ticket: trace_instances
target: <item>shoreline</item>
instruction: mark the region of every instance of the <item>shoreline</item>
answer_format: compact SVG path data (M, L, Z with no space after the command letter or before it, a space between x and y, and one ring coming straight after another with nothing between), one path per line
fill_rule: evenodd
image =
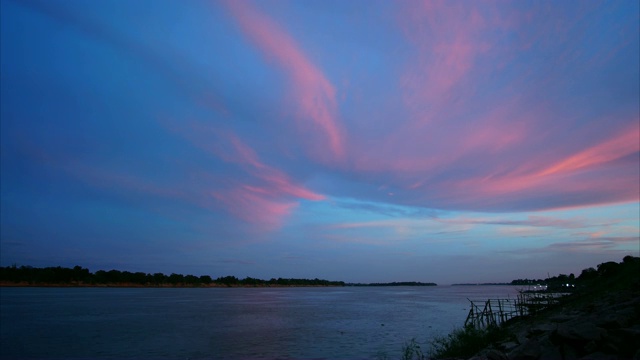
M497 357L504 359L539 358L605 358L613 356L636 359L640 357L640 348L635 348L634 341L640 334L640 291L635 287L592 296L586 295L569 296L557 306L542 311L538 314L526 317L514 319L505 326L505 330L511 335L476 355L480 358L491 359Z
M178 284L174 285L170 284L153 285L129 283L94 284L78 283L70 283L66 284L54 283L29 283L25 282L17 283L0 282L0 288L5 287L30 287L53 288L280 288L303 287L344 287L344 285L293 285L271 284L259 284L255 285L235 284L231 285L221 284L202 284L198 285L182 284Z
M453 332L444 338L438 339L434 356L428 358L419 353L416 359L455 359L494 360L540 359L640 359L640 347L636 344L640 336L640 280L637 276L640 270L640 258L630 256L626 256L621 263L610 262L599 264L596 270L592 268L584 269L574 292L560 298L557 303L529 315L514 317L495 325L483 325L471 324Z

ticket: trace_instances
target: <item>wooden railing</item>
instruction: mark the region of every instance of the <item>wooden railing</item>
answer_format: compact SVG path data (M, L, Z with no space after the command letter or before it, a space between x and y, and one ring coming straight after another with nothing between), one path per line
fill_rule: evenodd
M475 302L469 299L471 305L469 313L465 322L465 327L470 325L476 328L484 328L488 326L496 326L516 317L531 315L541 310L558 303L558 299L567 294L561 293L533 293L521 292L516 298L498 299L491 299L485 300L483 305L477 305L483 302Z

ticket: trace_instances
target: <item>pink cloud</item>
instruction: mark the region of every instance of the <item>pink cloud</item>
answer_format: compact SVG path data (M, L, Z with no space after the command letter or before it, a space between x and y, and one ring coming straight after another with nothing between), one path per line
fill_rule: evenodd
M251 187L245 186L246 189L252 191L257 194L261 193L276 196L290 196L303 199L316 201L323 200L325 197L301 186L293 183L291 179L286 174L279 170L269 166L261 162L254 150L233 133L226 133L225 136L233 146L233 155L226 159L240 164L247 165L245 170L258 180L262 187Z
M394 188L400 187L400 191L393 191L400 203L416 205L427 204L455 208L483 210L519 209L526 210L560 209L622 202L637 201L639 197L637 163L633 173L633 158L640 150L639 130L637 123L588 147L567 154L564 144L557 144L555 152L542 148L534 153L527 149L534 146L533 141L538 141L539 133L528 134L530 120L520 124L516 124L513 131L506 131L506 139L500 136L502 131L511 127L506 123L502 126L490 126L477 132L461 132L458 137L451 137L451 146L425 147L439 156L417 156L397 154L397 157L380 154L376 161L375 152L370 158L372 162L360 162L360 172L385 175L384 179ZM500 124L502 120L488 118L480 124ZM477 162L483 165L479 168L475 168Z
M561 173L569 173L581 170L587 170L602 166L622 157L636 153L640 150L640 118L628 128L615 135L614 137L594 146L590 147L555 164L539 173L538 176L546 176Z
M352 163L355 170L369 173L395 173L396 184L406 189L417 189L429 183L443 171L467 166L470 158L484 156L499 156L518 147L531 136L532 124L540 117L540 113L522 110L522 97L499 98L497 103L478 106L481 89L479 78L494 70L477 64L480 59L486 60L492 45L483 34L511 26L506 20L502 19L489 7L480 10L455 3L431 2L406 2L398 20L413 51L411 59L405 66L399 85L407 114L398 118L397 125L375 145L352 149Z
M491 88L492 95L483 94L483 74L494 75L484 66L495 54L486 52L488 45L474 44L464 49L464 42L474 43L479 33L495 31L495 26L473 10L464 10L448 3L429 2L426 6L420 3L404 18L407 36L420 56L405 69L406 75L401 84L409 121L402 122L374 147L354 149L353 164L361 179L378 178L400 191L395 191L395 202L412 205L483 210L538 210L637 201L639 197L637 163L632 158L640 149L638 118L619 112L582 122L567 117L566 109L554 101L535 102L532 92L525 89L512 96L518 87L533 83L536 92L554 84L548 80L556 75L546 73L532 83L533 72L514 76L497 92ZM611 130L602 124L619 127L623 124L632 124L607 138ZM439 42L450 44L449 53L435 56L444 51ZM589 119L588 115L573 111L572 117ZM453 92L463 99L459 101L446 95ZM454 28L449 34L445 29L448 25Z
M214 148L214 154L225 161L241 165L245 172L251 176L250 183L244 183L234 184L229 190L212 192L213 197L222 203L227 210L238 217L246 221L264 224L274 227L281 223L283 217L289 214L297 205L296 199L302 199L314 201L324 200L324 196L295 183L287 174L262 162L255 151L235 134L230 132L214 131L218 137L210 140L219 143L221 140L231 145L223 148Z
M314 131L320 130L324 137L313 151L324 151L320 146L326 144L331 155L314 153L322 159L333 158L342 159L345 155L344 134L337 120L337 112L336 92L333 86L326 78L319 68L310 61L293 38L283 29L265 15L261 13L247 2L243 1L228 1L224 3L240 26L243 32L262 52L266 59L273 61L285 71L292 80L293 88L292 94L298 105L298 113L296 118L306 138L314 136Z
M314 192L301 186L292 183L290 179L283 173L275 169L266 168L266 170L258 174L259 177L274 190L281 194L289 195L298 198L309 200L317 201L325 199L325 196Z
M470 115L467 121L457 120L442 124L426 124L419 129L410 127L400 127L380 145L372 148L356 149L353 158L354 169L366 173L388 173L395 179L394 185L409 190L415 190L429 184L433 185L436 178L448 170L473 166L477 158L484 158L488 171L504 172L506 168L513 172L513 168L523 166L520 160L515 165L508 161L496 161L520 150L523 144L536 140L532 134L535 129L533 125L539 117L545 116L544 111L533 112L522 114L522 107L518 98L504 99L500 104L482 113Z
M401 82L405 102L414 112L413 122L418 124L441 120L443 110L450 113L456 109L451 107L452 91L459 88L472 69L477 57L490 49L489 45L481 40L480 33L486 27L485 20L477 10L464 4L451 2L426 1L422 2L408 2L399 20L408 39L415 49L415 60L409 63Z
M215 191L211 192L211 196L223 204L225 209L235 216L247 222L262 225L269 229L277 228L281 226L284 217L290 214L293 209L297 206L297 202L279 200L272 197L269 190L247 186L239 186L233 189L227 189L223 191Z
M498 191L515 191L540 185L553 186L552 182L564 183L574 189L582 189L586 190L592 186L594 182L606 181L609 185L619 183L616 179L604 179L593 176L580 182L571 183L575 175L585 172L605 171L606 166L613 166L615 161L626 156L636 154L640 149L640 126L636 123L612 137L558 161L553 165L536 172L520 176L506 177L500 180L491 179L487 182L494 182L488 188ZM637 191L635 197L627 200L637 200ZM603 187L607 187L607 184L599 184Z
M460 202L470 204L484 202L487 207L493 200L497 203L511 200L515 201L529 198L554 196L558 198L573 196L577 197L573 206L582 206L609 203L637 201L640 195L638 191L638 174L632 175L627 174L628 165L617 163L620 159L637 154L640 150L640 129L637 123L598 143L572 154L549 161L553 165L545 166L544 158L534 156L527 158L525 162L509 171L497 171L477 177L472 177L437 185L444 195ZM555 206L550 202L546 209L565 208L565 206Z
M240 165L244 171L264 184L268 184L268 188L277 193L310 200L323 200L324 196L316 193L294 183L284 172L262 162L254 149L252 148L233 132L229 130L223 130L201 122L191 122L188 127L171 130L185 137L200 149L226 162Z
M223 130L202 122L191 122L189 126L174 130L189 140L192 144L206 153L227 163L236 165L247 176L241 180L234 178L225 178L226 175L216 175L226 179L217 179L224 184L221 189L214 190L209 193L226 211L247 222L265 225L269 228L277 228L283 220L297 205L299 199L314 201L324 200L325 196L315 192L297 183L283 171L266 164L261 160L256 151L231 130ZM205 195L203 202L207 203Z
M250 147L241 141L236 135L231 133L227 133L226 136L232 145L236 155L236 162L244 163L249 165L257 169L263 169L267 167L260 162L258 157L255 151Z

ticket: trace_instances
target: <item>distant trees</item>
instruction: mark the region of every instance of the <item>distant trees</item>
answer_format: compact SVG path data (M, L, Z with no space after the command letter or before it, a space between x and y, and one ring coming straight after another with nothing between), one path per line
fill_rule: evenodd
M16 282L58 283L62 283L85 282L90 281L91 277L90 271L79 266L72 268L55 267L37 268L26 266L18 267L14 265L7 267L0 267L0 280Z
M584 268L578 278L579 281L590 280L595 278L598 277L598 272L592 267L586 269L585 270Z
M239 280L234 276L228 276L224 277L220 277L215 280L216 283L223 284L228 286L235 285L239 283Z
M37 268L26 266L14 266L0 267L0 282L17 284L44 285L119 285L142 286L187 286L191 287L204 286L315 286L344 286L344 282L315 279L311 280L305 279L272 279L268 281L249 277L241 280L234 276L220 277L214 280L208 275L197 276L172 273L168 276L162 273L149 274L142 272L133 272L114 270L99 270L92 274L89 270L78 266L71 268L55 267Z
M616 278L618 276L628 276L628 274L640 274L640 258L631 256L625 256L620 264L612 261L599 264L596 269L592 267L583 269L578 277L573 274L566 275L562 274L542 280L542 279L533 280L527 279L518 279L511 282L512 285L546 285L549 290L556 290L564 288L579 285L586 284L598 279Z
M388 282L386 283L378 283L356 284L351 284L351 286L437 286L437 284L435 283L411 282Z
M167 276L162 273L154 273L151 277L152 281L150 282L156 285L160 285L167 282Z
M605 262L607 263L602 263L597 266L597 270L600 276L611 276L617 273L618 269L621 265L615 262Z
M545 282L544 280L540 279L534 280L536 279L519 279L511 281L510 285L533 285L544 284Z
M168 278L168 282L171 284L176 285L184 282L184 276L181 274L172 273Z
M249 277L243 279L239 279L234 276L218 277L214 282L219 284L223 284L229 286L343 286L346 284L341 281L332 281L316 279L296 279L292 278L288 279L282 278L277 279L273 278L268 281Z

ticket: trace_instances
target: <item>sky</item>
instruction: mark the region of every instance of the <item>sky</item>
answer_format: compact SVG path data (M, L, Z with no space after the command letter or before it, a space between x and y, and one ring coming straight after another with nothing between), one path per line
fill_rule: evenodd
M640 256L640 10L638 1L346 1L2 0L0 4L0 166L0 266L84 266L95 272L99 269L261 278L317 278L355 282L419 281L446 284L465 282L499 282L574 273L606 261L621 261L625 255Z

